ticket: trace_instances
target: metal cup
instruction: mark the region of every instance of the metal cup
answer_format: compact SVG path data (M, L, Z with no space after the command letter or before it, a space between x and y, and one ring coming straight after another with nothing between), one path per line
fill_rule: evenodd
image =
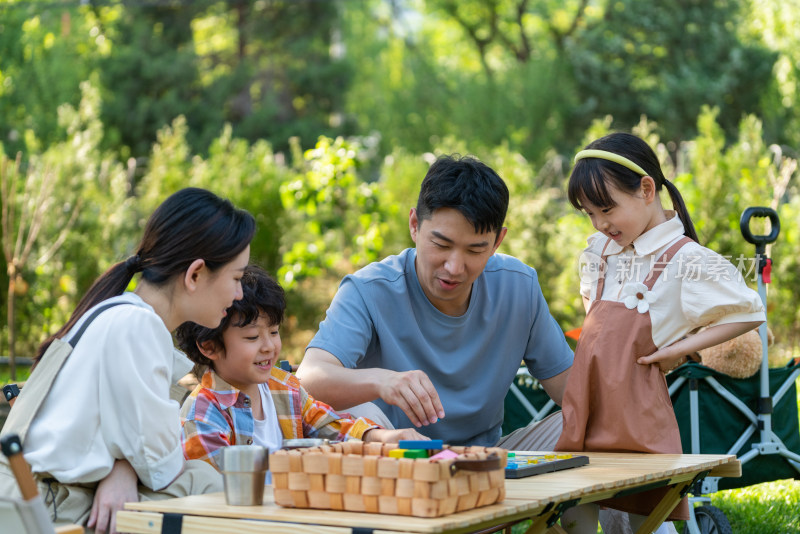
M268 450L264 447L256 445L236 445L222 448L221 459L221 468L224 480L224 491L227 505L240 505L249 506L262 504L265 485L265 478L268 468Z

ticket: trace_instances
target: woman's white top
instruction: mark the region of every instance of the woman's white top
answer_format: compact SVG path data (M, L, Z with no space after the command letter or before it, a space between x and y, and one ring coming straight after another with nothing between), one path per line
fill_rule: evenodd
M699 327L739 322L766 321L763 305L757 292L747 287L743 275L754 278L754 262L749 258L730 258L738 264L692 241L683 246L664 270L647 298L652 325L652 339L659 349L673 343ZM613 241L606 246L608 238L599 232L590 236L580 262L582 296L595 301L598 276L605 274L605 283L601 300L624 302L625 298L640 291L634 284L642 284L660 255L685 234L683 224L674 211L666 211L668 220L650 229L624 248ZM607 270L602 274L600 258L602 254L607 255Z
M179 475L183 468L184 460L180 439L179 404L170 399L170 385L186 373L191 364L181 352L174 350L172 338L161 318L135 293L125 293L104 301L128 303L105 310L96 317L64 364L28 433L25 445L25 457L34 472L47 472L62 483L87 483L99 481L108 475L116 459L127 459L145 486L155 490L164 488ZM90 309L64 338L68 340L91 314Z

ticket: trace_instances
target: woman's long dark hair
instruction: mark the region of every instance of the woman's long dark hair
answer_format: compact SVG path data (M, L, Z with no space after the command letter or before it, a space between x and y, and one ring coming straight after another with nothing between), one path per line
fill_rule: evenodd
M249 244L255 232L255 221L252 215L243 210L235 208L231 202L203 189L195 188L185 188L169 196L150 216L135 255L114 265L96 280L78 304L67 323L40 345L35 361L40 359L54 339L60 338L70 330L86 311L106 299L122 294L136 273L141 272L144 280L157 286L165 284L175 276L185 272L195 259L203 259L209 270L214 271L237 257Z
M622 165L608 160L597 158L586 158L576 162L568 183L568 197L571 204L577 209L583 209L579 198L583 197L596 206L606 208L614 205L606 184L607 180L611 180L618 189L632 194L639 190L642 176ZM684 234L697 242L697 235L685 204L677 187L665 178L656 154L646 142L637 136L626 133L613 133L591 142L586 148L606 151L621 155L639 165L655 181L656 191L661 191L662 187L666 187L675 210L684 226Z

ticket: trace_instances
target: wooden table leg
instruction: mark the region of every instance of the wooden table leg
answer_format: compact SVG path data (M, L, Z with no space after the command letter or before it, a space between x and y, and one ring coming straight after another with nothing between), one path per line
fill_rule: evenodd
M573 500L560 503L551 509L547 509L540 515L532 519L532 525L526 530L525 534L561 534L566 532L557 523L564 511L569 508L578 504L579 500Z
M635 534L650 534L656 530L667 518L694 484L704 478L708 474L708 470L697 475L694 479L675 484L670 489L640 527Z

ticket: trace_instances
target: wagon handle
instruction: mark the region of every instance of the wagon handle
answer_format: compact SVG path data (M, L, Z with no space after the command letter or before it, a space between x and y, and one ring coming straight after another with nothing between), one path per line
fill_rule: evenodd
M777 213L772 209L768 207L748 207L743 212L740 219L740 229L745 240L752 244L756 245L756 254L763 255L766 244L773 243L777 238L780 231L780 221ZM769 218L771 226L771 232L767 235L754 235L750 229L750 222L753 217Z

